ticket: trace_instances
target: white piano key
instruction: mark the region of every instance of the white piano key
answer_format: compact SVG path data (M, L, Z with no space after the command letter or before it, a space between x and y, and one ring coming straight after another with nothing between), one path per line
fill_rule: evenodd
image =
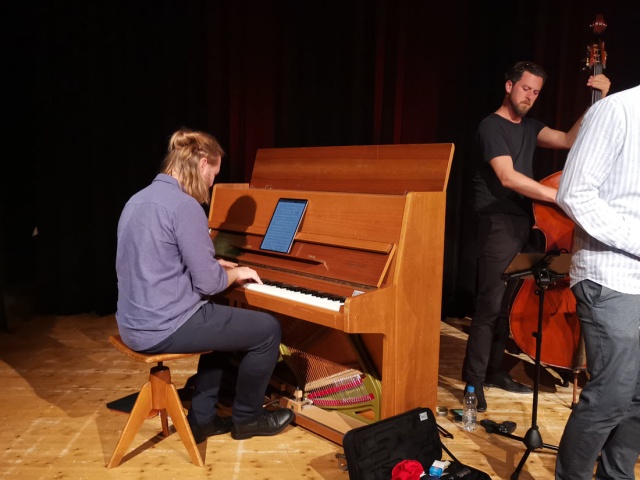
M320 297L310 294L288 289L273 285L252 283L247 283L244 287L248 290L254 291L281 298L292 300L292 301L314 306L334 311L339 311L344 302Z

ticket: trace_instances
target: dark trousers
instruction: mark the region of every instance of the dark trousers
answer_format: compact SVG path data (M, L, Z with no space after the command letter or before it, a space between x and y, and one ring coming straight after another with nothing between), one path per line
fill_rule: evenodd
M585 280L575 285L572 290L577 300L577 311L585 343L587 365L590 377L581 393L580 398L571 413L560 442L556 466L556 479L591 479L597 458L601 454L595 478L599 480L622 479L634 479L634 467L640 455L640 295L625 294L614 291L589 280Z
M508 286L502 278L502 274L515 255L523 251L528 244L531 231L531 223L529 217L497 213L479 214L477 220L475 241L478 249L477 260L477 289L474 313L470 326L462 377L465 382L482 383L486 376L501 370L506 344L509 334L508 311L510 299L518 284L517 280L509 281Z
M233 406L232 419L235 424L247 424L261 416L265 393L279 355L279 347L281 339L281 329L279 321L270 314L211 303L206 303L184 324L167 339L145 352L152 353L174 353L208 351L213 349L213 353L200 355L192 400L191 414L200 425L211 421L216 412L216 406L224 370L233 352L244 352L239 367Z

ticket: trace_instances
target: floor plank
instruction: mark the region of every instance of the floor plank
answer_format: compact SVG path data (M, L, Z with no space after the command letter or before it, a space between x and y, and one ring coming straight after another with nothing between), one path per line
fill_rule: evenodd
M340 470L335 456L343 448L294 425L275 437L257 437L243 441L234 441L227 435L210 438L201 448L206 467L192 466L186 450L175 433L165 439L159 436L160 424L157 418L146 421L120 466L109 471L106 467L127 417L105 407L106 403L138 391L148 376L144 366L130 360L115 350L107 340L117 330L114 316L79 315L62 317L37 317L10 323L10 332L0 332L0 372L4 386L0 391L1 410L0 415L0 478L59 479L94 479L127 478L161 480L174 478L268 479L348 480L348 473ZM462 461L489 473L494 479L509 478L527 448L520 441L487 433L481 428L468 434L448 416L438 418L438 423L455 436L443 441ZM459 408L461 397L460 369L466 341L465 320L452 319L442 323L438 404L450 408ZM557 446L570 410L573 388L564 388L555 372L542 369L537 423L544 442ZM490 411L478 416L500 422L508 420L518 423L515 435L523 436L531 425L532 395L511 394L490 388L486 393ZM520 475L521 479L551 479L553 475L556 453L546 448L531 453ZM183 386L195 370L197 358L189 358L170 362L173 379L178 387ZM529 359L510 356L513 366L511 374L519 380L532 385L533 365ZM640 476L640 463L635 470Z

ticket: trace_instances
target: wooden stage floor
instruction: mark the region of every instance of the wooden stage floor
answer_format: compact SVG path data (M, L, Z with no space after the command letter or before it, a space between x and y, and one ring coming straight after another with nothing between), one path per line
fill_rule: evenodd
M291 426L278 436L235 441L228 435L213 437L200 446L205 460L205 467L194 467L176 432L165 439L158 435L161 425L157 418L146 421L120 466L111 470L106 468L126 419L124 415L105 408L107 403L138 391L147 378L146 366L128 359L109 344L107 336L117 332L114 316L77 316L10 319L8 332L0 332L0 374L2 379L0 425L0 478L57 479L133 479L214 478L224 480L273 479L348 480L348 473L340 470L335 456L343 448L296 426ZM443 441L460 460L487 472L495 479L508 479L526 450L523 442L487 433L481 426L476 432L467 433L449 417L438 417L438 423L455 436ZM460 409L461 394L460 368L466 342L465 319L442 322L438 405ZM564 388L554 372L543 369L537 421L544 443L557 446L570 410L572 387ZM518 423L515 435L523 436L531 425L532 395L519 395L491 389L486 391L489 411L478 416L500 422L507 420ZM531 452L520 479L553 479L556 453L548 448ZM196 358L170 362L173 379L179 389L196 370ZM527 359L510 357L513 361L512 376L532 385L533 364ZM640 462L635 470L640 476Z

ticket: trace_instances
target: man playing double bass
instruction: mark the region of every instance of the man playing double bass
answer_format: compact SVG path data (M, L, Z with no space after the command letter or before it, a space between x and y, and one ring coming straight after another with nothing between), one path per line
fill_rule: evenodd
M537 145L545 148L570 149L577 135L582 115L567 133L546 126L541 122L526 116L538 97L546 79L546 72L538 65L531 62L517 62L505 75L505 96L500 107L480 122L477 132L480 160L473 179L474 209L476 216L476 230L475 234L477 273L477 286L474 314L471 322L462 377L467 387L472 384L478 397L478 412L486 411L487 405L482 385L517 393L532 393L531 388L513 380L502 367L504 352L509 333L508 314L509 300L516 282L504 283L502 274L514 256L527 246L533 223L531 200L555 203L556 190L533 180L533 156ZM608 93L610 82L606 76L600 74L588 77L587 86L600 90L603 98Z

